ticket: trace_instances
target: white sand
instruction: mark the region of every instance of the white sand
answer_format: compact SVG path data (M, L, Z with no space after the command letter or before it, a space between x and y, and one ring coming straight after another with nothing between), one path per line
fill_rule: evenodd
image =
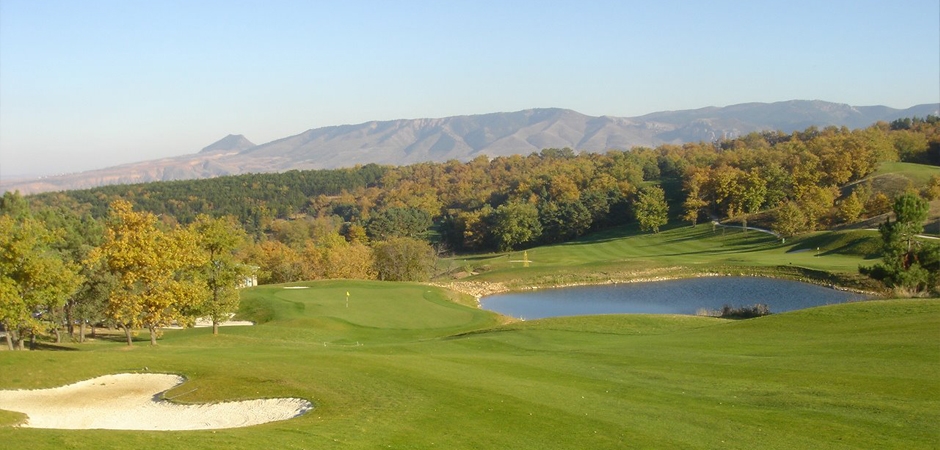
M242 326L253 326L255 322L247 321L242 321L229 320L219 323L219 327ZM212 323L211 320L200 318L194 322L193 327L196 328L203 328L212 327ZM161 327L163 329L169 329L176 330L185 329L187 328L177 325L169 325L171 326Z
M303 414L314 408L308 400L293 398L265 399L197 405L182 405L159 399L158 394L183 383L184 377L167 374L117 374L104 376L56 388L36 390L0 390L0 409L24 413L29 417L23 427L70 429L169 430L198 430L242 427L289 419Z

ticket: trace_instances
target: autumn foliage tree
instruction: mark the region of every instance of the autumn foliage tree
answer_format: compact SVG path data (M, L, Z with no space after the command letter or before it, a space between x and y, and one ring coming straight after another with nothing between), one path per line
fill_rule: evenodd
M175 322L189 323L206 291L206 283L196 274L207 262L206 253L199 250L199 243L196 235L188 230L162 231L157 225L157 217L150 213L133 211L130 202L119 200L112 203L108 218L104 243L93 251L88 264L100 262L114 275L116 282L109 296L107 311L109 317L125 331L127 344L132 346L132 334L134 329L147 328L150 332L150 343L155 346L160 328Z
M49 247L55 236L39 222L26 215L15 216L4 214L0 217L0 321L4 325L9 349L23 349L26 336L31 338L42 332L45 324L44 319L51 312L61 307L69 296L76 291L81 281L77 265L68 262ZM58 327L59 323L52 322L49 326Z
M375 248L375 258L374 262L379 279L385 281L427 281L432 274L436 263L436 256L433 249L427 242L407 237L400 237L378 243Z
M898 161L937 164L940 158L940 117L879 124L853 131L845 127L813 127L790 133L764 130L733 139L592 153L563 149L546 149L537 153L494 157L480 156L468 162L423 163L397 167L370 165L346 169L244 175L204 180L129 186L107 186L84 191L39 195L42 202L68 208L87 209L97 218L103 217L112 198L130 199L136 207L189 225L199 213L234 216L254 239L254 249L243 254L258 258L261 282L280 282L329 275L324 265L333 257L317 228L339 231L349 243L378 242L401 236L440 240L455 251L503 251L530 245L571 240L591 231L623 223L639 186L660 185L665 191L665 198L682 208L681 217L693 223L708 218L731 220L800 233L828 227L855 217L859 201L864 207L858 219L890 211L892 191L848 198L847 187L871 175L881 162ZM308 243L321 250L318 258L306 250ZM788 219L786 224L771 223L779 217Z

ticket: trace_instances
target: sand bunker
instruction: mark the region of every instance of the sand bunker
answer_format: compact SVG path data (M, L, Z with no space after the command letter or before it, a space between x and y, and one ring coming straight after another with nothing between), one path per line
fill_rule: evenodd
M295 398L265 399L193 405L182 405L159 399L159 394L184 382L184 377L167 374L117 374L104 376L56 388L36 390L0 390L0 409L24 413L29 417L23 427L69 429L164 430L198 430L242 427L289 419L303 414L314 408L309 401Z

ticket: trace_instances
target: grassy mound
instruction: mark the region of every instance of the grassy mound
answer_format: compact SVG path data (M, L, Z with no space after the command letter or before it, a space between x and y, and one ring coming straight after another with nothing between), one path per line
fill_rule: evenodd
M502 324L498 316L449 301L447 291L414 284L336 281L304 284L308 290L269 286L245 290L246 310L266 318L261 326L226 328L216 337L207 329L169 331L157 347L141 345L128 349L117 340L61 346L74 351L5 352L0 360L0 388L50 387L109 373L143 371L181 373L189 378L184 388L169 391L166 396L180 402L205 402L266 397L300 397L313 401L317 409L300 418L248 428L202 432L56 431L0 426L0 441L34 449L123 447L164 448L597 448L844 448L848 447L933 448L940 438L935 426L940 417L940 361L937 357L940 304L935 300L884 301L837 305L741 321L697 317L633 315L562 318ZM1 423L14 423L14 415L0 414Z

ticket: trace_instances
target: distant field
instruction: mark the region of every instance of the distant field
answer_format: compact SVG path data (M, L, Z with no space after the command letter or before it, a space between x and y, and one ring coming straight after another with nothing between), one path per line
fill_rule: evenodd
M686 316L597 316L508 323L488 312L452 302L448 291L416 284L335 281L303 284L308 290L266 286L244 291L245 312L261 326L224 328L218 337L206 329L169 331L156 348L145 345L146 335L130 350L116 340L63 346L63 351L3 352L0 358L0 388L46 388L103 374L144 370L184 374L190 381L166 394L186 403L265 397L296 396L314 401L316 410L300 418L242 429L190 432L63 431L0 427L0 441L31 449L92 448L524 448L543 449L566 448L936 448L940 441L936 424L940 419L940 306L936 300L899 300L837 305L743 321ZM11 424L17 416L0 413L0 423Z
M940 167L923 164L908 163L900 162L885 162L880 165L878 169L872 177L874 179L891 175L905 178L910 181L911 187L918 188L928 183L932 176L940 176Z
M519 287L529 284L556 285L582 281L599 281L662 276L719 270L730 273L754 273L814 271L832 272L844 277L860 279L857 275L859 265L873 265L881 248L878 232L861 230L813 233L784 241L771 235L752 230L745 232L738 228L715 227L707 223L692 227L687 225L671 228L657 234L643 233L630 226L618 228L591 235L573 242L498 255L459 256L444 262L452 270L473 269L480 274L467 280L500 281ZM524 258L530 260L529 267L524 267Z

